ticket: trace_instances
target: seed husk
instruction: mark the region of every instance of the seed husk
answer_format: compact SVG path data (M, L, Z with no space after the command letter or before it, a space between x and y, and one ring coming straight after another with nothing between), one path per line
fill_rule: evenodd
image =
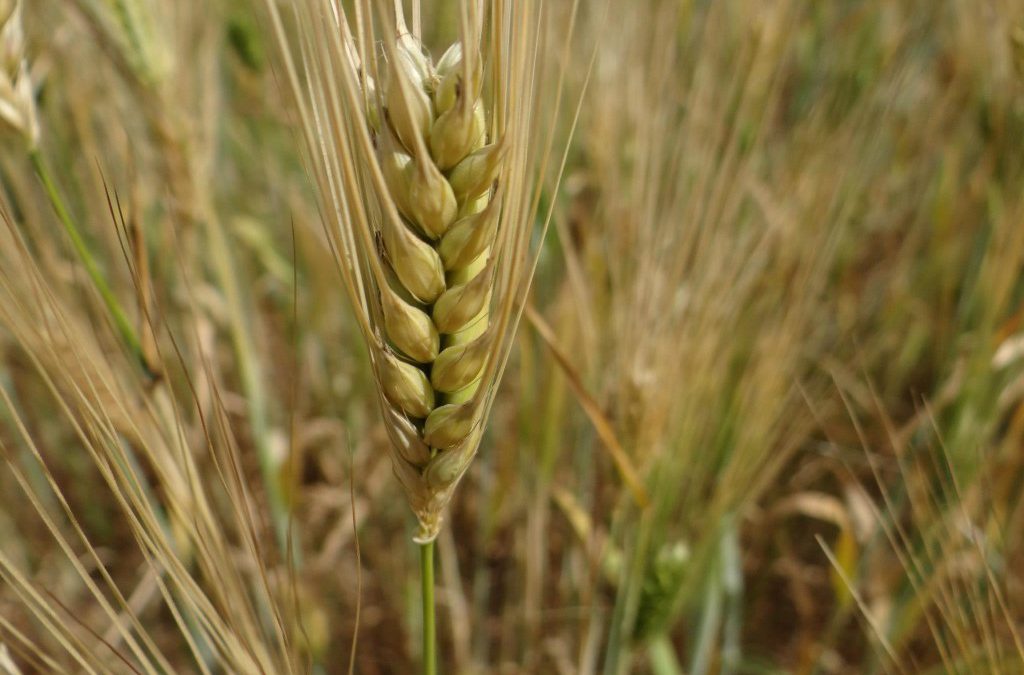
M416 137L425 138L431 123L431 102L425 91L422 70L418 65L415 57L409 48L399 43L390 62L389 79L386 98L388 111L388 118L398 138L410 153L416 146Z
M469 153L479 147L484 136L486 123L482 106L479 102L472 107L461 102L437 118L430 129L430 148L432 157L440 169L445 170L452 168Z
M379 163L390 195L397 210L407 218L412 219L411 210L408 199L411 174L412 157L404 152L389 148L380 154ZM388 146L394 142L389 140Z
M500 205L499 200L492 200L482 212L470 215L459 220L451 226L442 239L438 248L445 270L449 271L465 268L482 255L493 242L496 236Z
M420 239L401 223L389 218L385 218L382 229L382 235L392 268L405 289L421 304L432 304L444 291L446 287L443 265L439 254L432 246Z
M447 347L438 355L431 370L431 383L436 390L445 393L452 393L463 389L479 377L485 363L491 347L489 334L484 334L468 342Z
M489 189L497 176L506 145L500 141L485 146L474 152L461 161L452 169L448 179L456 197L460 203L481 195Z
M475 317L480 313L489 300L491 291L489 270L485 268L469 281L446 290L435 303L432 316L439 332L448 334L453 333L463 328Z
M407 416L384 400L383 405L387 430L390 440L403 459L415 466L421 468L425 466L431 458L430 448L423 441L417 428Z
M415 160L409 169L410 175L408 185L407 203L413 220L433 239L438 239L443 235L454 220L458 210L458 204L451 186L437 167L431 162L419 162Z
M468 444L439 453L428 465L424 472L424 478L428 489L433 490L445 489L455 483L470 465L475 454L475 446Z
M425 443L434 448L447 449L459 444L468 436L473 427L476 408L475 402L470 401L465 403L443 405L434 409L426 419L423 435Z
M439 335L430 317L424 312L401 299L396 292L389 288L382 290L382 308L386 335L403 354L419 363L430 363L439 355Z
M434 407L435 394L424 372L419 368L403 361L389 353L383 352L380 359L379 376L382 388L387 399L410 417L421 419L426 418Z
M467 85L464 75L462 43L455 43L446 51L437 64L436 75L437 82L434 94L435 111L437 115L441 116L453 108L460 96L475 101L479 96L482 80L482 64L479 58L475 59L471 80Z

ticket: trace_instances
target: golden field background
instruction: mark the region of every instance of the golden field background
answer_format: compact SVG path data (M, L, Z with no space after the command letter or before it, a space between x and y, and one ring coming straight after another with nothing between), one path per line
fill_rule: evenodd
M548 0L546 64L566 72L554 146L567 154L561 182L544 175L541 214L552 214L526 311L479 456L460 487L439 540L438 614L442 673L762 674L1024 673L1024 3L1017 0L582 0L572 21L572 2ZM41 141L34 151L15 130L0 129L0 673L410 673L419 662L419 592L413 518L393 475L366 355L323 230L262 2L251 0L26 0L22 12ZM453 39L456 4L424 3L425 35L435 54Z

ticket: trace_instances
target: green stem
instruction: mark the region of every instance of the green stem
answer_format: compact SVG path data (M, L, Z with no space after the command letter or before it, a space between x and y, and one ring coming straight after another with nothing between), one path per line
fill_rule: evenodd
M667 635L661 634L651 639L648 645L648 654L651 671L656 675L683 675L683 670L678 660L673 647Z
M710 577L706 584L702 615L697 632L692 658L691 666L688 672L692 675L706 675L711 669L713 652L718 638L721 621L723 596L720 570L716 568L710 571Z
M93 284L101 296L123 340L133 355L143 366L149 372L136 331L107 282L96 260L93 256L64 203L40 152L34 149L29 152L29 157L53 207L69 238L78 257L84 266Z
M246 309L251 305L244 284L239 282L239 274L230 242L222 224L211 209L208 217L201 222L207 227L209 248L214 272L227 302L230 333L243 391L248 404L249 419L263 481L267 492L272 521L280 551L293 559L296 564L301 563L298 543L289 518L289 512L278 471L279 467L268 442L269 437L265 387L249 318L253 314Z
M436 634L434 588L434 541L421 545L421 568L423 619L422 623L423 657L423 669L424 675L437 675L436 650Z

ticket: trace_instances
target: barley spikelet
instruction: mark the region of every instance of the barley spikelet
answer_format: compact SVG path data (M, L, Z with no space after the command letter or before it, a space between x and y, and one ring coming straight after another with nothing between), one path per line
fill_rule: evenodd
M76 5L88 20L98 38L110 47L114 62L145 88L163 85L171 73L173 64L173 51L169 38L177 28L176 20L188 15L178 2L179 11L185 12L177 17L168 11L176 3L162 3L157 0L77 0Z
M34 94L27 63L21 13L22 5L21 0L0 0L0 131L5 127L23 137L31 148L35 148L39 139L39 128L34 99Z
M536 156L528 141L535 129L531 114L536 96L531 63L536 47L534 3L503 0L460 2L459 38L435 61L404 21L399 1L391 11L373 11L368 0L356 1L352 23L338 1L308 0L297 9L304 78L292 62L289 71L321 196L321 209L370 353L391 444L394 467L421 525L418 541L430 541L439 533L442 511L478 449L529 276L526 258L537 201L531 175ZM273 1L267 0L279 38L287 55L287 36Z
M380 197L393 203L401 216L384 223L386 229L402 228L384 239L383 254L395 273L380 290L384 331L390 350L382 354L378 367L392 442L399 451L395 461L410 465L398 469L429 537L437 511L472 458L480 438L480 399L476 394L489 350L489 304L493 280L492 252L501 201L491 195L500 174L503 147L500 141L488 144L481 90L481 55L475 45L465 50L460 42L450 47L435 67L412 36L404 35L389 48L387 78L371 107L380 106L370 120L380 148L382 166L394 167L384 173L388 190ZM416 238L421 255L407 255L404 249ZM425 448L414 454L401 451L410 447ZM382 200L380 211L386 212L389 205Z
M383 244L380 254L389 270L378 290L385 343L375 357L387 426L394 450L395 469L422 524L421 539L436 536L441 510L475 454L482 433L480 381L490 350L489 308L494 280L494 245L501 205L494 186L500 179L503 151L502 141L488 137L482 90L482 56L478 44L457 42L434 65L417 40L399 22L397 40L385 42L387 66L380 86L364 85L370 126L387 190L378 194Z

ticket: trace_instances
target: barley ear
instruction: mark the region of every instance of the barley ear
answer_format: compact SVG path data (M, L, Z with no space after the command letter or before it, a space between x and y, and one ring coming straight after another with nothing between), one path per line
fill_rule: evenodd
M399 2L378 4L351 23L343 8L327 19L310 4L298 3L297 16L302 37L302 67L286 62L319 191L321 211L329 219L338 263L362 333L369 344L395 472L420 523L417 541L432 542L440 530L444 508L476 453L507 355L530 268L525 262L538 200L531 183L545 159L525 141L536 130L530 116L537 99L531 73L538 49L536 3L494 0L486 18L479 3L461 0L458 38L435 64L417 36L407 29ZM290 39L275 0L266 0L278 39L286 45Z
M23 137L30 151L38 146L40 132L34 97L34 92L29 72L25 51L25 43L22 22L22 0L0 0L0 132L4 127Z
M391 432L397 470L422 527L418 539L431 542L441 524L441 511L476 450L484 398L473 395L496 342L484 337L495 278L492 250L500 221L501 203L492 187L502 168L503 143L486 145L486 105L481 96L481 54L475 54L476 71L469 74L461 42L451 47L436 68L415 58L423 53L411 36L405 35L384 49L389 61L382 100L387 102L388 129L382 131L377 161L386 190L376 194L382 215L383 253L394 269L400 290L381 289L380 304L386 336L402 358L384 359L379 370L381 386L391 410L384 412L389 424L401 427ZM429 449L429 457L423 462L421 446ZM424 287L428 276L433 282L428 293ZM398 421L395 410L409 417ZM414 302L403 302L403 294Z

